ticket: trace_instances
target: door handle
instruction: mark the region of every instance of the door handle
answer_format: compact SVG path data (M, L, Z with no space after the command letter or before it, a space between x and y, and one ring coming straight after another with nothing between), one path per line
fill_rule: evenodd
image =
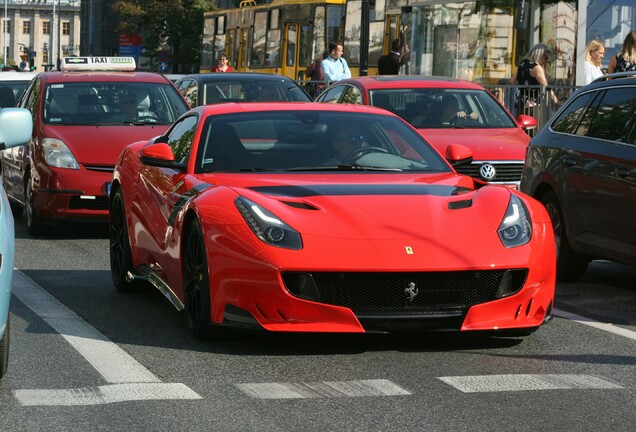
M569 166L573 166L577 165L577 163L575 159L570 157L565 157L563 160L564 163Z
M616 174L621 177L629 177L630 175L630 170L625 168L617 168L616 170Z

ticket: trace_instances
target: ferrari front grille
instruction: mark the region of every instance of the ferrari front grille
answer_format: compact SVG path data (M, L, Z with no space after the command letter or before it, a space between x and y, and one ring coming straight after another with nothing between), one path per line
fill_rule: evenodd
M505 162L489 161L476 161L471 164L457 167L457 172L478 179L496 183L516 183L520 182L524 165L523 161L516 162L516 161ZM495 174L493 178L485 178L480 172L481 167L486 164L493 166ZM485 171L489 173L493 171Z
M528 274L526 268L517 270L490 270L468 271L391 273L359 272L314 272L310 273L288 272L283 273L283 279L287 288L293 295L326 304L350 308L358 316L380 316L432 315L467 310L470 306L490 301L520 291ZM500 289L505 286L505 292Z

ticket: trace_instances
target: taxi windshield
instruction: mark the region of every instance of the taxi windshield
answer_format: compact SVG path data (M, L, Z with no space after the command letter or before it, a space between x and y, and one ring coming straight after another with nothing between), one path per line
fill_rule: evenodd
M74 83L57 83L48 85L45 91L43 109L44 123L51 125L134 125L143 124L166 125L172 124L188 108L174 87L168 84L137 82L76 82Z

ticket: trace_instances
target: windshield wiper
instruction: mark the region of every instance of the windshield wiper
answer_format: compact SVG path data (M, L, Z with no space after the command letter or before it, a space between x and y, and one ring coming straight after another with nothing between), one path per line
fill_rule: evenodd
M279 171L279 170L257 167L244 167L234 170L237 172L272 172Z
M351 165L341 164L339 165L322 166L290 168L285 171L385 171L400 172L404 170L397 168L388 168L368 166L356 165Z

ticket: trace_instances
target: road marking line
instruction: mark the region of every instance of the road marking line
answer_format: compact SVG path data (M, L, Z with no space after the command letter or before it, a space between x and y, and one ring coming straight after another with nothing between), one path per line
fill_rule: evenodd
M25 398L25 402L36 400L49 401L44 405L53 405L56 398L60 401L59 405L67 405L64 400L72 400L67 394L82 395L93 404L102 398L107 401L114 402L118 400L179 399L201 399L201 397L183 384L166 384L153 374L121 348L64 305L22 272L15 270L13 277L13 294L25 305L40 317L57 332L95 368L109 384L131 384L98 387L98 392L95 388L62 390L14 390L16 397ZM182 387L189 390L189 394L183 391ZM124 395L123 391L129 391L130 395ZM173 394L171 393L176 387L177 391ZM82 403L69 403L73 405ZM142 383L153 383L148 385Z
M521 391L551 390L566 389L622 389L625 388L597 377L586 375L554 374L538 374L534 375L526 374L516 374L512 375L457 376L449 377L438 377L438 379L465 393L488 392Z
M25 406L80 406L104 404L132 401L151 400L171 400L180 399L192 400L203 399L183 383L130 383L128 384L113 384L95 387L70 389L35 390L31 389L15 390L14 394L21 404Z
M388 380L379 379L375 380L339 381L304 383L256 383L236 384L236 387L251 397L261 399L289 399L312 398L353 397L388 396L397 396L410 395L411 393Z
M595 328L621 336L634 340L636 340L636 332L617 326L611 323L604 323L579 315L558 309L553 309L553 314L558 317L564 318L585 325Z

